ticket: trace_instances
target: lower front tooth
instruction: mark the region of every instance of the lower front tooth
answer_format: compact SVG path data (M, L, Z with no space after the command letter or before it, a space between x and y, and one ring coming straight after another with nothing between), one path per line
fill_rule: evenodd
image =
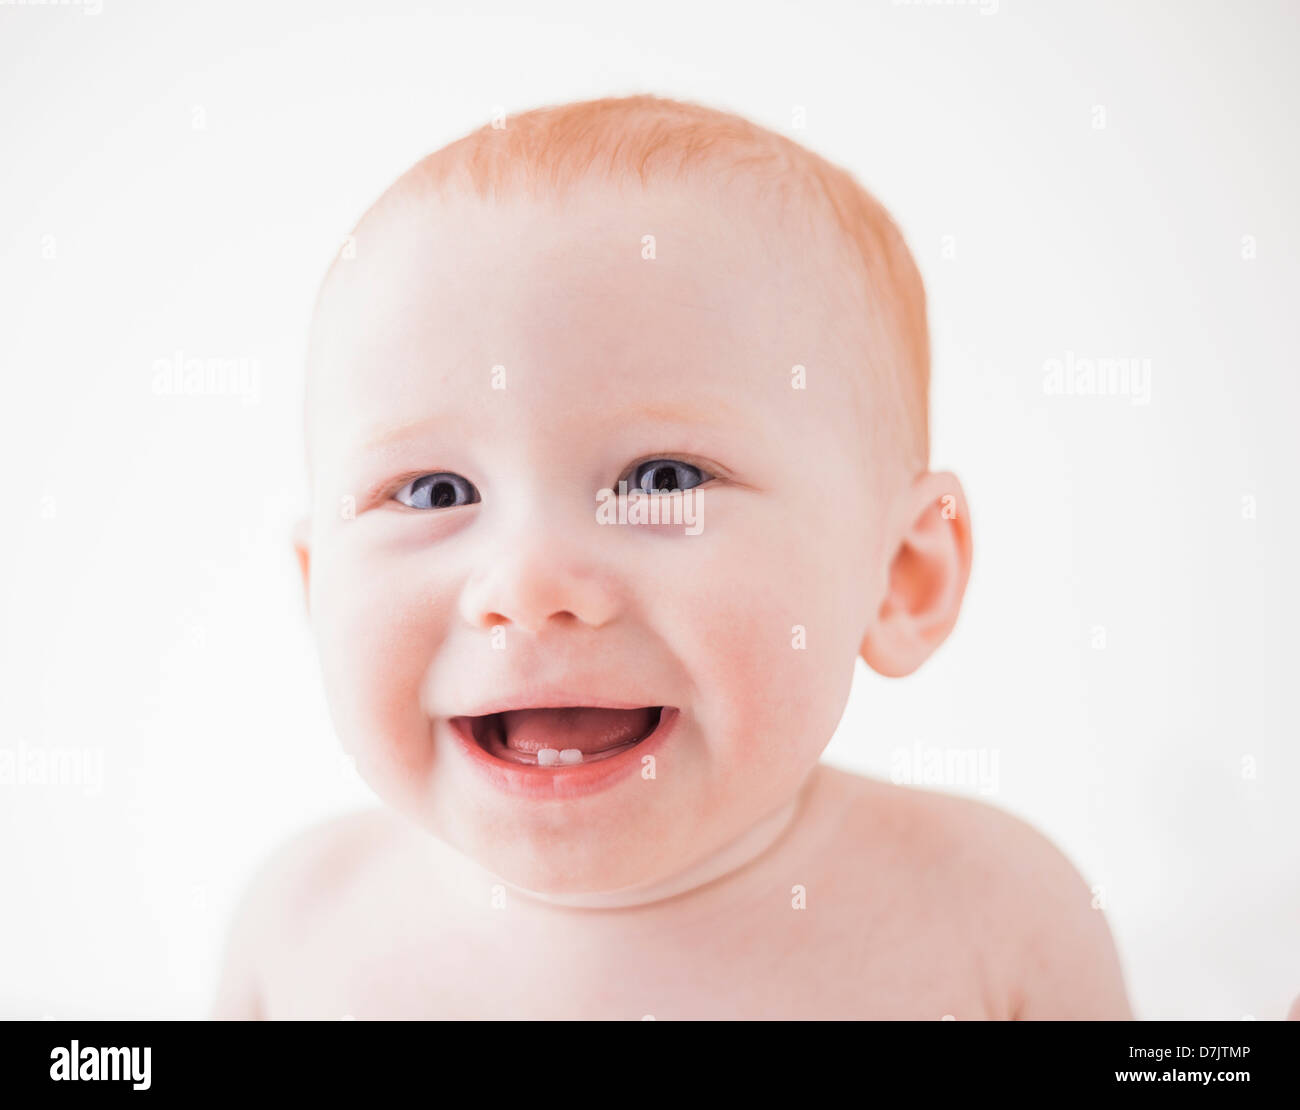
M581 750L577 749L565 749L560 751L559 756L560 762L567 764L577 764L583 762L583 754Z
M537 761L539 765L548 766L557 763L561 758L561 753L555 749L544 748L537 751Z

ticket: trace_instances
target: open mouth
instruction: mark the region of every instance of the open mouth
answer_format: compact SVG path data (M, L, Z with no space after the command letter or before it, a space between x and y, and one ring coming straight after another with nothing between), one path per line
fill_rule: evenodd
M490 756L511 763L557 769L606 760L630 750L650 737L660 725L666 706L629 709L579 707L523 709L477 716L454 718L451 722Z

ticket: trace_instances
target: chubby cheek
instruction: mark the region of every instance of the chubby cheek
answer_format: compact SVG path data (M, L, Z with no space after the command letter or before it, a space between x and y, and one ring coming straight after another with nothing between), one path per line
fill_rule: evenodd
M378 790L381 780L394 789L413 789L428 776L433 750L420 696L428 666L442 634L444 604L428 582L359 551L340 545L318 556L313 566L312 618L331 715L344 748L356 758L359 772Z
M670 613L659 607L660 631L686 665L695 689L695 711L714 776L759 793L766 785L776 797L811 768L830 739L849 695L860 631L855 627L852 578L844 573L843 553L823 548L814 520L789 520L716 538L712 547L703 548L689 589L677 593Z

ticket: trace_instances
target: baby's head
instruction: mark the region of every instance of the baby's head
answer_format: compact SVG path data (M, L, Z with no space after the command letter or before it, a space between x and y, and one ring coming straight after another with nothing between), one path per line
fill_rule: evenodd
M955 477L927 472L928 347L922 282L890 217L846 174L789 140L722 112L645 96L543 109L484 128L431 155L400 178L366 214L325 280L312 324L306 411L312 510L297 539L332 721L362 775L384 801L511 884L556 895L618 890L661 882L712 855L791 801L828 742L846 704L857 655L885 675L909 674L938 646L955 622L971 559L965 502ZM634 523L653 506L661 523Z

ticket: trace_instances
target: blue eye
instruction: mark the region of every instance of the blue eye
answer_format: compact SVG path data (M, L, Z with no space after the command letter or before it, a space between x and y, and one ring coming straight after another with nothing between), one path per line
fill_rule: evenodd
M638 464L633 470L628 489L648 493L659 493L690 489L708 480L706 474L697 467L679 460L665 459L654 459Z
M476 489L469 481L458 475L444 472L419 476L393 495L396 500L415 509L443 509L478 502L480 498Z

